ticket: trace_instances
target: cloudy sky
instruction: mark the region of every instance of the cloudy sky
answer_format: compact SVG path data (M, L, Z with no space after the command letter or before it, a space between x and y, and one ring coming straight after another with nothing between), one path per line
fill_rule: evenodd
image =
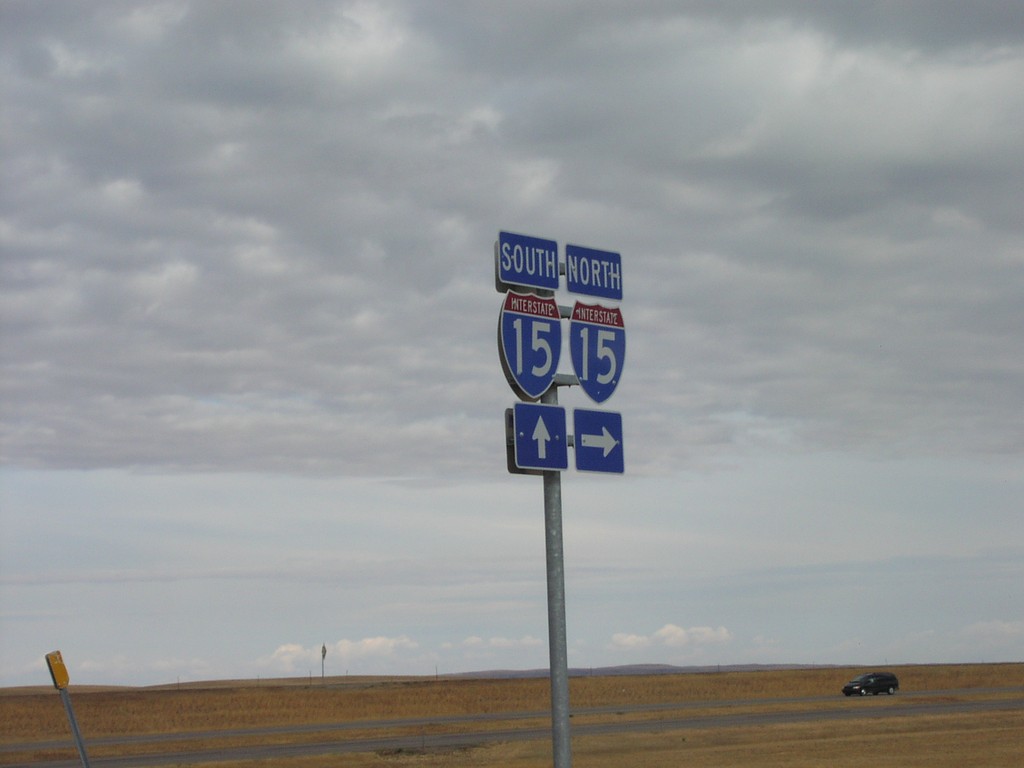
M1024 6L1018 2L524 2L0 2L0 8L1 103L0 685L47 683L43 654L61 648L74 682L142 684L196 679L319 674L322 643L328 674L426 673L547 666L543 499L540 479L507 474L502 413L516 401L499 365L493 245L500 229L621 252L628 355L616 394L602 407L623 413L625 475L565 472L562 481L570 665L1020 661L1024 652ZM576 387L559 393L567 407L590 404Z

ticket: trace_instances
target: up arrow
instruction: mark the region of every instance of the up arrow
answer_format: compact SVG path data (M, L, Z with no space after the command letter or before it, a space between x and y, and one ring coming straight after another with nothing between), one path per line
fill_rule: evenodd
M542 416L538 416L538 420L531 439L537 442L537 447L538 459L545 460L547 451L547 443L551 438Z
M607 457L612 450L617 446L619 441L615 439L606 427L602 426L602 434L585 434L581 435L582 447L603 448L603 456Z
M522 402L515 404L512 413L511 430L506 435L507 440L511 437L513 453L512 457L515 467L522 470L557 471L568 469L568 460L566 420L566 409L553 404L538 404Z

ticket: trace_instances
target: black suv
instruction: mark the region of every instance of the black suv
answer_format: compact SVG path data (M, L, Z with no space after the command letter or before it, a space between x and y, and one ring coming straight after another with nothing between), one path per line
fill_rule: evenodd
M873 672L861 675L848 682L842 689L842 693L847 696L856 694L863 695L872 694L876 695L883 692L893 695L899 688L898 678L893 674L885 672Z

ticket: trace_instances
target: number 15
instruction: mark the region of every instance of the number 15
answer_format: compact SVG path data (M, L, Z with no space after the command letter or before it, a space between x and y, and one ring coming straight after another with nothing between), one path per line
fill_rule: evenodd
M543 336L551 333L552 323L541 321L532 321L531 344L532 351L540 351L543 355L543 363L532 366L531 371L534 376L539 377L545 376L550 370L553 362L553 353L550 343ZM516 360L516 375L522 375L524 366L523 353L523 339L522 318L515 318L512 323L515 334L516 350L515 354Z
M603 373L598 373L595 378L599 384L606 384L614 380L617 370L617 362L614 351L609 345L615 340L616 331L600 329L596 333L596 360L608 359L608 369ZM579 330L582 338L582 370L577 373L581 380L590 381L589 365L590 357L589 351L590 347L590 328L585 326Z

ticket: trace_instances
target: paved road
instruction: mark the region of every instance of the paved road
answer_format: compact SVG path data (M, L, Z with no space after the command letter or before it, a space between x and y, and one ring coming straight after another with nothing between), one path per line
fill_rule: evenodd
M196 765L210 762L285 758L382 751L448 749L498 742L550 739L550 724L516 727L508 723L517 720L550 719L547 711L373 721L338 724L323 724L107 738L87 740L88 749L108 745L153 745L145 754L112 758L89 757L94 768L137 767L171 765ZM702 703L688 702L573 710L572 736L785 724L832 720L896 718L948 714L972 714L996 711L1024 711L1024 688L921 692L890 697L850 698L844 706L836 707L837 697L757 699ZM7 745L0 747L0 764L9 768L73 768L81 764L78 760L36 761L21 764L5 761L2 754L28 751L42 753L74 747L69 740ZM185 742L215 739L250 739L258 743L220 748L189 749ZM289 735L305 737L300 744L259 744L260 738ZM786 710L749 713L729 711L752 706L763 707L785 704ZM344 731L384 731L380 737L343 739ZM420 729L420 735L387 736L387 731ZM480 723L495 722L494 729L479 729ZM426 733L427 728L454 731L450 733ZM984 694L997 694L998 698L978 698ZM651 719L636 718L644 714L658 715ZM474 727L459 733L459 725Z

